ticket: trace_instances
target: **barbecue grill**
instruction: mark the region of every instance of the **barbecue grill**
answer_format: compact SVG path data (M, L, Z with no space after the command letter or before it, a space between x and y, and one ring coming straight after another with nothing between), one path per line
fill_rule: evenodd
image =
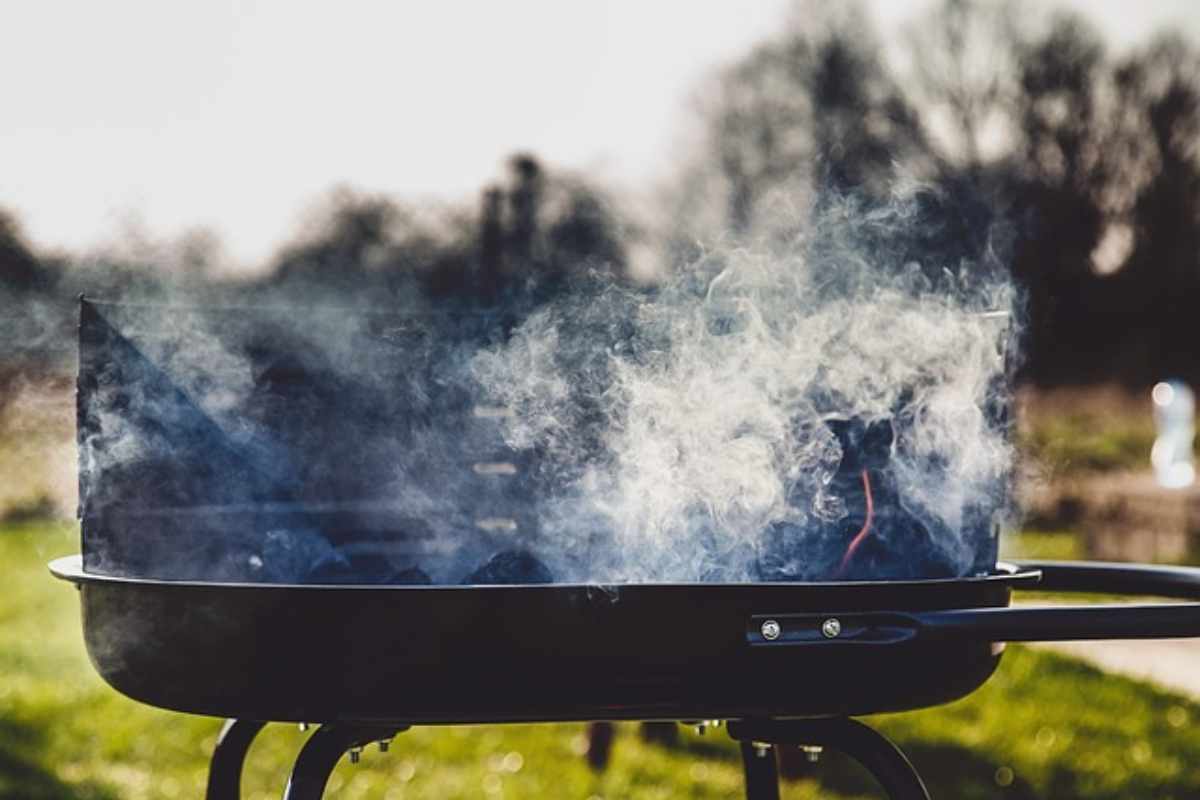
M299 755L284 796L290 800L319 798L338 759L372 741L387 741L410 725L585 720L724 720L743 750L748 798L778 798L773 746L808 745L840 749L867 766L892 798L925 798L928 792L901 752L853 716L926 707L962 697L983 684L999 664L1005 641L1200 636L1200 603L1008 608L1013 590L1100 592L1200 600L1200 570L1178 567L1059 562L1008 564L995 561L991 534L981 534L990 568L947 577L855 580L600 584L552 582L529 553L496 552L509 529L531 523L520 517L523 499L547 486L523 477L497 490L474 468L446 491L467 493L456 504L473 536L449 561L483 564L459 585L429 577L447 560L440 537L406 508L367 496L354 479L421 437L394 422L405 417L479 420L461 386L435 377L407 383L393 361L368 365L385 376L348 415L326 413L355 388L318 355L285 358L266 344L295 333L281 317L224 315L214 331L249 330L239 341L249 361L231 360L228 348L207 355L197 371L163 330L194 332L183 312L147 313L83 302L79 398L83 553L52 562L51 572L79 587L87 652L104 680L129 697L166 709L229 718L213 755L207 797L236 800L243 757L258 730L268 721L320 724ZM249 424L234 426L195 398L216 368L244 376L242 405L258 409ZM484 463L523 466L537 455L503 452L499 443L463 428L461 460L479 465L479 447L493 447ZM423 360L482 333L476 328L437 343L421 339L420 331L384 322L405 351L423 347ZM297 443L316 430L321 453L296 465ZM436 399L420 389L431 381L441 387Z

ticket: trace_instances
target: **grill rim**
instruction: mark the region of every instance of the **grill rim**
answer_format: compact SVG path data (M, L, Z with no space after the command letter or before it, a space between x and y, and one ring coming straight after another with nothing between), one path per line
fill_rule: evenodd
M403 584L236 582L109 575L85 570L81 553L55 558L47 567L55 577L76 584L127 584L240 590L393 591L453 592L502 589L506 591L589 590L603 591L648 588L687 590L692 591L706 587L740 588L763 587L779 588L800 587L810 591L821 589L879 588L888 587L900 590L907 588L999 583L1008 585L1015 589L1025 588L1042 580L1042 571L999 560L989 574L952 577L885 580L698 582L553 583L523 584Z

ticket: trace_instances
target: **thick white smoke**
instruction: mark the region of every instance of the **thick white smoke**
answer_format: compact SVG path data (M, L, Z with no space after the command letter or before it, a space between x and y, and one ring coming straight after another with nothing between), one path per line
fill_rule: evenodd
M80 459L85 548L89 569L232 580L432 583L723 581L936 577L984 571L995 554L994 530L1010 510L1011 447L1006 434L1007 370L1015 297L987 211L937 191L919 188L881 207L827 198L795 227L802 233L755 246L713 248L651 288L630 286L604 272L578 281L538 305L437 307L432 300L398 314L368 314L352 309L183 308L85 303L81 370Z
M995 408L1002 405L1015 294L985 229L966 246L956 234L950 246L926 229L941 222L921 212L929 192L905 193L884 209L865 210L847 201L827 203L801 235L785 246L716 251L679 270L651 294L606 285L566 296L528 317L505 343L477 354L470 367L490 400L515 412L504 422L507 443L516 450L535 449L554 474L555 498L543 505L536 551L559 580L620 581L762 580L763 555L783 530L782 574L815 578L846 540L831 533L852 512L833 478L845 454L830 421L885 422L894 430L889 466L903 511L928 534L921 547L958 575L968 573L977 559L979 512L988 528L1009 508L1006 494L1013 455ZM881 524L873 535L889 536L889 526Z

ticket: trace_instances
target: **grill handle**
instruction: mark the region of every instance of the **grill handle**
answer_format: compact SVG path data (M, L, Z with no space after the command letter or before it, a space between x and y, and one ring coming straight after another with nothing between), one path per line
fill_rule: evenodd
M751 646L874 646L943 641L1012 642L1200 637L1200 602L1183 603L1058 605L1009 608L979 608L931 611L850 612L845 614L794 614L753 617L746 637ZM1153 596L1200 601L1200 568L1097 562L1025 562L1018 565L1023 571L1041 571L1042 579L1030 589L1053 592L1077 592Z
M1022 571L1039 571L1042 579L1030 590L1056 592L1078 592L1153 596L1200 601L1200 568L1193 567L1094 561L1022 561L1015 565Z
M959 610L913 614L920 638L947 638L1010 642L1200 637L1200 602L1165 604L1102 604ZM1146 595L1185 600L1200 600L1200 568L1105 562L1020 562L1020 569L1040 571L1043 577L1032 589L1050 592Z
M1133 604L1073 606L1051 606L958 610L911 614L915 639L926 641L950 639L1001 642L1023 642L1120 639L1151 639L1200 637L1200 604L1189 603L1172 605L1156 604Z

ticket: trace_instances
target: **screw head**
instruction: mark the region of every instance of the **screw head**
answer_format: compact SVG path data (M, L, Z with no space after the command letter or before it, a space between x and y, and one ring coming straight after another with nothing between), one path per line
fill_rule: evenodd
M835 638L841 634L841 622L836 618L829 618L822 623L821 630L822 634L827 638Z
M776 620L767 620L762 623L760 630L765 639L771 641L775 640L780 636L782 631L781 626Z

